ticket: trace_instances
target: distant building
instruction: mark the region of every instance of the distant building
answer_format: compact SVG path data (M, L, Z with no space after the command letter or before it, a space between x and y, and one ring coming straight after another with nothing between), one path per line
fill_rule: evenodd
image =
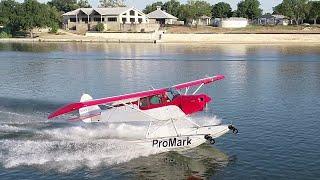
M149 17L150 23L158 23L162 25L167 24L176 24L176 23L178 20L178 18L162 10L160 6L157 6L157 10L154 11L148 14L147 15L148 19Z
M194 26L195 25L204 26L208 26L212 25L212 22L211 17L204 15L200 16L199 18L193 19L187 19L187 24L190 25Z
M218 21L213 22L216 23L219 27L226 28L242 28L247 27L248 23L248 20L246 18L236 17L233 17L229 18L221 19Z
M155 30L157 26L150 25L147 16L141 11L133 7L116 7L114 8L80 8L63 14L63 22L65 30L75 30L83 33L87 31L92 31L96 30L96 25L99 23L103 23L105 27L105 30L112 31L148 31Z
M289 18L287 18L287 17L283 15L279 15L265 14L258 18L255 22L256 23L260 25L283 25L287 26L288 25L290 21L289 22Z

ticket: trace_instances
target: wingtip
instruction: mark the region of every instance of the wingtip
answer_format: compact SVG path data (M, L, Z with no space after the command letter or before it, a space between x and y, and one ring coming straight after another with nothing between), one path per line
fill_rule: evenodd
M224 75L220 74L215 76L217 77L216 78L219 80L224 79L226 77Z
M46 118L51 119L55 117L56 116L52 113Z

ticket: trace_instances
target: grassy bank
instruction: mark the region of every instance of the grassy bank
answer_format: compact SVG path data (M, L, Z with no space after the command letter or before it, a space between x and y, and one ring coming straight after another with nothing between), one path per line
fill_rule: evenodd
M227 34L229 33L233 34L250 33L254 34L255 33L261 34L265 33L266 34L275 34L279 33L286 34L301 34L316 33L320 33L320 25L312 25L308 27L304 26L261 26L251 25L245 28L232 29L216 27L206 26L191 27L181 26L177 26L167 27L165 28L166 32L166 33L179 34Z

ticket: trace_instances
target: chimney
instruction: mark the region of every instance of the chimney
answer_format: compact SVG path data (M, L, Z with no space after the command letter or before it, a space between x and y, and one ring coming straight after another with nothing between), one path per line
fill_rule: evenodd
M156 6L157 10L161 10L161 6L157 6L157 8Z

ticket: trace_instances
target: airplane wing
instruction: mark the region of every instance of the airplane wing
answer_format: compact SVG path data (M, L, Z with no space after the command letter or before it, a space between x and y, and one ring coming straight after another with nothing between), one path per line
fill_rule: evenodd
M203 84L207 84L212 83L216 81L224 79L224 76L222 75L215 75L217 76L209 77L197 80L184 83L172 86L178 90L183 89L188 87L197 86Z
M140 92L122 95L98 99L82 102L77 102L69 104L60 108L54 112L49 115L48 118L49 119L77 110L78 110L85 107L97 105L102 105L117 102L122 102L127 103L128 99L135 99L160 94L162 94L166 92L168 88L161 88L163 89L158 89ZM222 75L216 75L218 76L209 77L189 82L180 84L173 86L172 87L178 90L185 88L199 85L204 84L212 83L215 81L223 79L225 77Z

